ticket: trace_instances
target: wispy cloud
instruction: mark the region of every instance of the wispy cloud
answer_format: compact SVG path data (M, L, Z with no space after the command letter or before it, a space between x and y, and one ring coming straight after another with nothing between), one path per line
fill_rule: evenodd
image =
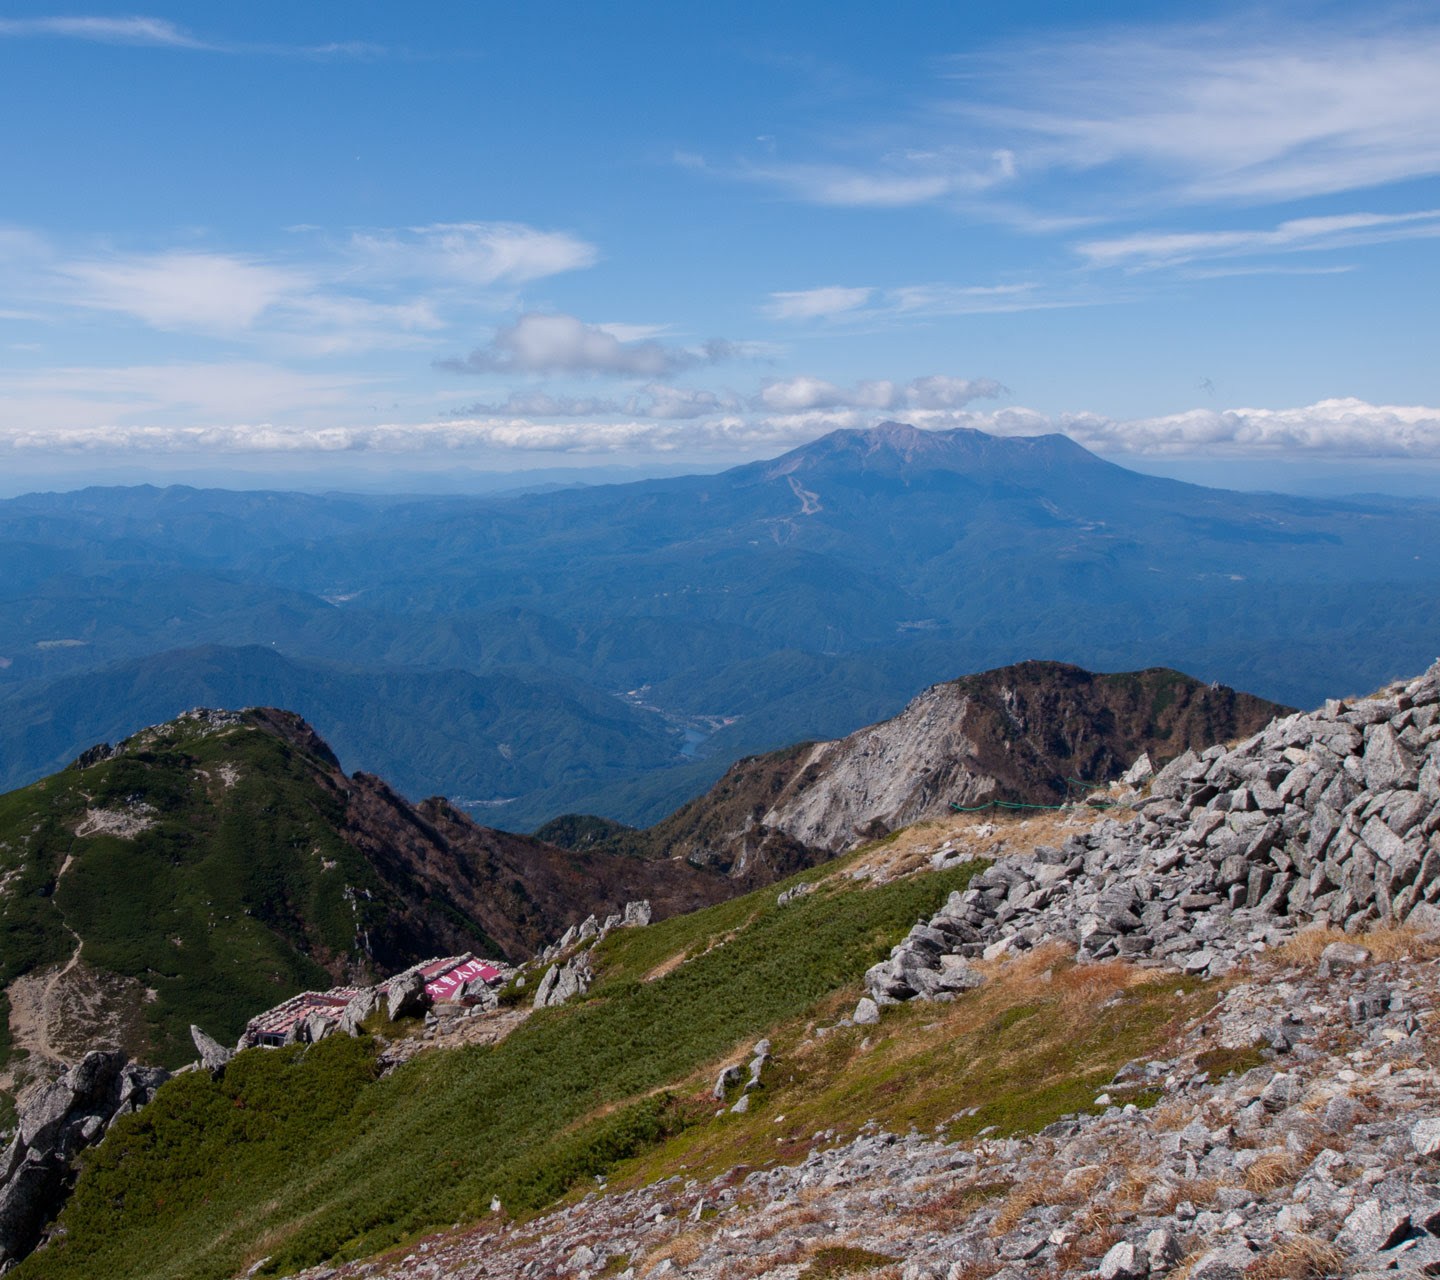
M1357 8L1340 20L1280 24L1256 15L1243 24L1128 24L1055 39L1023 41L943 59L925 102L847 127L837 122L803 153L777 157L771 145L749 157L723 162L691 152L677 153L676 162L721 178L764 183L792 198L820 205L895 208L936 204L1037 235L1183 208L1250 207L1358 192L1440 174L1440 23L1405 8L1392 20Z
M599 257L595 246L570 234L510 223L466 223L356 232L338 242L310 241L285 254L240 253L186 248L155 252L67 251L30 232L0 232L0 284L13 301L23 300L34 309L79 309L121 315L155 330L261 343L282 342L294 351L313 354L421 345L457 319L510 306L510 296L478 293L477 286L505 289L591 265Z
M874 295L875 290L869 287L824 286L807 290L772 293L768 311L776 319L784 320L826 318L853 312L862 307Z
M358 270L392 279L450 280L459 284L490 285L499 282L518 284L593 265L599 258L597 247L567 232L547 231L509 222L439 224L395 230L356 232L348 245Z
M64 38L110 44L159 46L194 49L213 48L167 19L140 16L132 17L57 16L53 17L14 19L0 19L0 38Z
M1400 214L1361 213L1289 220L1271 229L1188 232L1144 232L1078 243L1075 250L1092 265L1139 267L1144 268L1175 265L1201 258L1232 257L1265 253L1345 249L1367 244L1440 236L1440 208Z
M992 57L957 59L952 65L963 78L964 92L948 108L962 129L994 129L1013 139L1018 173L1113 170L1131 194L1172 203L1235 201L1256 204L1360 189L1440 173L1440 83L1432 72L1440 53L1440 26L1406 16L1403 26L1388 30L1359 9L1348 22L1268 29L1264 22L1112 31L1067 43L1015 48Z
M1021 282L998 285L964 286L945 283L931 283L883 288L838 286L823 286L808 290L772 293L764 309L772 319L795 322L822 321L842 323L873 322L879 320L959 315L996 314L1089 305L1097 299L1077 295L1068 297L1042 290L1036 282Z
M0 38L55 38L122 46L147 46L225 54L252 54L321 60L371 60L391 55L392 49L371 42L338 40L315 45L211 41L199 37L168 19L144 16L115 17L97 16L53 16L36 18L0 18Z
M478 402L454 411L452 417L474 417L484 415L519 415L543 418L595 418L622 414L656 420L689 420L743 407L740 399L732 393L679 388L665 384L651 383L623 399L555 395L539 390L512 393L501 403Z
M439 361L436 367L460 373L528 373L577 376L602 375L656 377L731 358L739 353L735 344L718 338L694 349L666 345L652 338L633 339L606 325L587 323L570 314L530 312L520 316L513 324L499 327L488 342L464 358Z

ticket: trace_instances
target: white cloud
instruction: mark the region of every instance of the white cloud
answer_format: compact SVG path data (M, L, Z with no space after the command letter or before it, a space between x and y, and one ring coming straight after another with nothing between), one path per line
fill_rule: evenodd
M996 398L1006 393L1006 389L991 379L960 379L938 374L912 380L907 389L907 403L918 409L949 409L960 408L974 400Z
M484 286L500 282L518 284L593 265L599 258L597 247L569 233L546 231L515 223L454 223L358 233L352 237L351 249L363 271L394 279L416 279Z
M1318 456L1361 458L1440 458L1440 409L1424 406L1376 406L1355 398L1336 398L1297 408L1274 410L1246 408L1227 410L1200 409L1159 417L1120 422L1092 415L1076 415L1058 420L1058 428L1087 446L1100 451L1142 455L1291 457Z
M1385 30L1358 9L1352 23L1266 28L1263 22L1111 32L1061 45L1011 50L990 64L968 58L957 63L969 82L990 89L990 102L971 96L952 105L958 119L1014 135L1019 167L1077 171L1133 166L1154 195L1181 203L1226 200L1260 203L1360 189L1440 173L1440 81L1433 72L1440 55L1440 29L1432 22L1404 20L1403 29Z
M842 405L753 414L727 412L700 419L538 422L524 415L496 415L438 422L334 425L332 408L351 402L358 388L259 367L54 371L69 374L71 414L41 427L0 426L0 448L38 453L89 451L149 453L320 453L347 450L390 452L489 450L566 454L663 453L759 454L811 440L831 430L869 427L895 413ZM971 428L1002 436L1029 436L1061 432L1099 453L1197 458L1343 458L1440 460L1440 407L1372 405L1356 399L1334 399L1295 409L1198 410L1160 417L1124 421L1093 414L1048 415L1018 406L983 413L955 407L908 408L898 417L923 429ZM236 423L218 415L226 409L262 417L266 407L300 400L327 411L324 420L309 425L294 411L285 411L287 422ZM200 425L169 425L146 418L150 400L164 400L167 412L186 394L192 395ZM128 386L134 398L111 418L96 417L122 395Z
M520 415L544 418L592 418L622 414L656 420L688 420L741 408L738 398L729 393L687 389L652 382L622 402L607 398L554 395L544 391L512 392L503 403L476 403L456 411L455 417L471 417L483 415Z
M944 283L927 283L882 289L866 287L824 286L805 291L772 293L765 309L773 318L794 321L816 320L852 323L958 315L993 314L1086 305L1089 299L1042 292L1035 282L1020 282L1000 285L966 286Z
M826 380L803 375L792 378L768 382L754 399L757 407L779 412L788 412L845 407L891 408L903 402L902 395L894 383L886 380L861 382L848 391Z
M821 205L896 208L935 204L1039 234L1177 208L1259 206L1361 191L1440 175L1440 21L1411 7L1380 9L1353 6L1336 19L1300 21L1257 13L1215 24L1135 22L973 51L940 62L946 70L927 97L906 111L830 132L806 153L778 160L767 150L727 166L685 152L676 162L721 178L765 183L793 198Z
M754 399L754 407L775 412L794 413L811 410L846 409L892 410L908 406L927 410L960 408L976 399L995 398L1005 393L1003 386L989 379L970 380L938 375L917 378L902 386L888 380L861 381L848 391L826 380L803 376L768 382Z
M49 17L24 19L0 19L0 37L61 37L113 44L162 46L201 49L209 47L168 20L148 17Z
M1173 265L1201 258L1242 256L1260 253L1341 249L1387 241L1440 236L1440 208L1399 214L1360 213L1288 220L1269 230L1250 230L1168 233L1147 232L1080 243L1074 247L1091 265L1151 267Z
M462 319L510 305L511 300L479 292L488 285L512 286L590 265L599 257L595 247L565 232L552 232L511 223L466 223L366 232L335 246L324 241L282 256L185 248L153 252L70 252L28 231L0 228L0 284L9 299L29 302L35 310L78 308L128 317L154 329L252 342L312 356L426 344L432 335Z
M615 336L614 327L587 323L569 314L529 312L520 316L513 325L497 328L489 343L472 351L468 358L439 361L439 367L457 372L492 373L526 373L657 377L737 355L736 344L714 339L698 350L667 346L653 339L628 340Z
M834 316L853 311L867 301L875 291L868 287L825 286L808 290L771 293L772 302L767 309L775 319L809 319Z
M71 302L84 307L126 313L160 329L232 332L252 327L263 313L287 297L306 294L316 286L314 281L299 272L232 255L185 251L163 253L58 264L56 273L74 284Z
M626 413L658 420L693 420L707 415L739 409L741 405L738 398L729 393L686 389L652 382L645 387L640 395L632 396L623 407Z
M455 411L455 417L472 417L480 415L529 415L539 417L594 417L619 413L622 407L617 401L594 397L555 396L539 390L527 392L513 392L501 403L477 402Z

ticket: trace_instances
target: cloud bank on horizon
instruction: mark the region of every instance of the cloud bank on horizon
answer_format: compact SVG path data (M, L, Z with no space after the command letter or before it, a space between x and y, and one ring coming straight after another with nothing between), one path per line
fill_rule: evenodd
M575 1L562 24L521 12L432 23L325 2L270 28L249 13L58 14L0 19L0 109L20 121L0 242L0 449L13 455L268 456L373 452L744 457L887 419L1016 435L1060 431L1102 454L1155 458L1440 459L1432 290L1440 219L1440 20L1413 8L1202 6L1182 22L1158 2L1108 26L933 13L923 33L892 13L818 28L810 11L738 3L729 45L658 6L604 18Z
M735 412L706 417L713 404L700 411L670 388L649 387L646 398L620 405L601 401L555 405L544 399L528 406L547 417L573 415L586 421L538 421L523 415L524 401L502 406L471 406L495 416L349 427L296 428L267 423L177 427L71 427L38 432L0 427L0 449L24 452L102 453L118 450L140 454L294 455L358 452L407 453L485 449L511 453L582 455L755 455L806 443L830 431L867 429L889 419L856 403L777 414ZM1003 436L1032 436L1059 432L1100 454L1141 458L1374 459L1440 462L1440 409L1418 406L1377 406L1346 398L1293 409L1200 409L1149 419L1115 420L1092 414L1047 415L1017 406L988 412L938 408L904 410L900 419L924 430L972 429ZM599 422L592 415L611 412L634 416Z

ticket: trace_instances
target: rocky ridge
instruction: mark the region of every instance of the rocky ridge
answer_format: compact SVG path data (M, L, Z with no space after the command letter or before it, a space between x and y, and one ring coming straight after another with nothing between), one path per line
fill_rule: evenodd
M834 741L806 743L740 761L708 792L644 832L572 815L540 828L536 835L580 848L614 848L653 857L680 857L756 888L902 826L950 814L952 804L970 808L1000 802L1057 807L1112 779L1142 752L1166 762L1188 750L1257 730L1288 708L1160 668L1104 676L1065 663L1028 661L932 686L913 699L899 715Z
M1131 821L1103 820L1089 833L1070 835L1060 848L1040 846L1030 855L997 861L866 975L875 1002L952 996L977 982L968 962L1059 940L1073 946L1082 960L1121 956L1146 964L1171 963L1189 973L1221 976L1243 957L1276 946L1310 922L1327 922L1354 934L1376 925L1410 924L1425 931L1440 927L1440 667L1439 662L1423 676L1352 703L1333 701L1318 712L1285 716L1237 744L1185 752L1152 777Z
M128 1061L124 1052L93 1051L51 1081L28 1092L19 1104L16 1132L0 1156L0 1274L10 1270L33 1249L74 1183L74 1158L82 1150L97 1143L116 1120L146 1105L170 1072Z

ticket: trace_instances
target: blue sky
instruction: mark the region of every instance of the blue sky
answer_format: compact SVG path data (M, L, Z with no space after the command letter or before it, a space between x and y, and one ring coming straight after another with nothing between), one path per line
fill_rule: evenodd
M1236 478L1321 474L1424 487L1440 461L1435 292L1440 209L1440 7L1099 5L811 4L538 4L482 3L0 8L0 466L13 476L208 467L272 475L599 464L714 466L884 418L1012 433L1063 430L1106 455L1155 469L1222 468Z

